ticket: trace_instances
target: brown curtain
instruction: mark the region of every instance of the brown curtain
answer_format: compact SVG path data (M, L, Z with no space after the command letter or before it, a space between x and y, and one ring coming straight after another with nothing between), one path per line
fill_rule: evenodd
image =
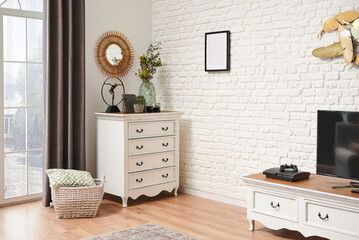
M56 168L85 170L86 166L85 145L85 0L47 0L47 7L46 19L47 27L47 50L45 96L45 143L43 169ZM49 206L51 197L49 185L47 176L44 173L43 202L43 206Z

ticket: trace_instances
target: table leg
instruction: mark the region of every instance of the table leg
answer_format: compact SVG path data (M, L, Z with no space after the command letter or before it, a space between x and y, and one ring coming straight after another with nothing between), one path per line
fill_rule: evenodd
M123 207L127 207L127 205L128 197L122 197L122 199Z
M248 219L249 225L249 229L250 231L254 231L255 225L255 220Z

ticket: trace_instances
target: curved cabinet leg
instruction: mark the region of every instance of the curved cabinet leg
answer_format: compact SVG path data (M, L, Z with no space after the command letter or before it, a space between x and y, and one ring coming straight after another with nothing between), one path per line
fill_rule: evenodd
M127 205L128 197L121 197L122 199L123 207L127 207Z
M179 195L177 194L178 190L178 188L177 186L174 190L174 196L175 196Z
M250 219L248 219L249 225L249 229L250 231L254 231L255 225L255 221Z

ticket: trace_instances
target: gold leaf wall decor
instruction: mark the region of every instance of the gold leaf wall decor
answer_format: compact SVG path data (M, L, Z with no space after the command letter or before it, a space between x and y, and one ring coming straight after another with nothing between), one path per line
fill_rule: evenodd
M328 58L342 55L343 53L342 49L341 44L342 43L338 42L331 45L324 47L318 48L314 50L313 50L312 54L316 57L321 58Z
M329 32L338 29L339 25L342 24L342 26L346 22L350 23L359 18L359 13L356 11L352 11L354 10L350 11L349 11L338 14L335 16L330 17L324 22L323 27L323 28L319 33L317 37L321 37L324 32Z
M354 63L357 65L359 65L359 54L357 54L355 58Z
M345 22L349 22L349 23L357 19L358 17L359 19L359 13L357 11L351 10L353 11L349 11L341 13L335 16L336 20L341 24L345 24Z
M329 32L337 29L339 25L338 21L334 18L336 17L330 17L329 19L324 22L323 27L323 28L319 33L317 37L317 38L321 37L324 33L325 32Z
M354 40L358 42L359 42L359 19L356 19L353 23L352 25L351 32Z
M353 49L353 45L351 37L350 31L343 26L341 25L339 25L338 31L339 41L340 41L343 53L343 56L346 63L345 67L350 64L353 60L353 53L354 55Z
M323 33L332 31L338 29L338 33L339 43L335 43L326 47L317 48L312 51L312 55L319 58L326 58L338 56L343 55L346 64L344 68L353 62L359 66L359 62L358 51L354 51L354 47L359 44L359 13L353 10L351 11L347 11L328 18L323 25L323 29L318 33L318 39ZM352 58L355 56L355 59Z

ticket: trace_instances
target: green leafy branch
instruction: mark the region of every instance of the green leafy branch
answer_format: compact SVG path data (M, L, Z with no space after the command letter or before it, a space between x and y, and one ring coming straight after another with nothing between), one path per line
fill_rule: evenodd
M139 57L140 63L140 68L136 74L135 72L135 75L140 77L143 81L149 82L153 77L156 72L158 67L162 66L162 64L159 51L161 48L161 43L156 43L158 44L150 44L150 45L146 51L147 52Z

